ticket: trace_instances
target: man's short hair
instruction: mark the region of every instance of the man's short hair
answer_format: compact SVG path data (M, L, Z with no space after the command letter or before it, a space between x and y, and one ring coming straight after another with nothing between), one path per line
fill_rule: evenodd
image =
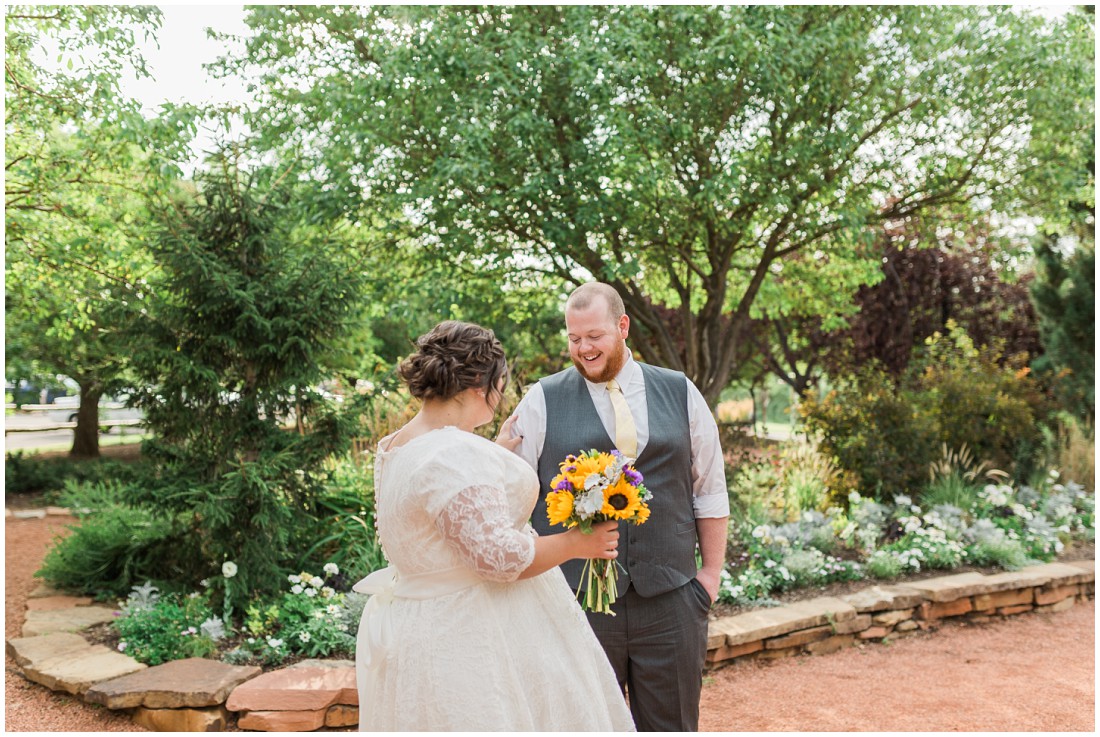
M599 282L590 282L581 285L571 293L566 302L565 309L588 309L596 297L602 297L606 302L612 321L617 323L625 313L625 307L621 297L612 286Z

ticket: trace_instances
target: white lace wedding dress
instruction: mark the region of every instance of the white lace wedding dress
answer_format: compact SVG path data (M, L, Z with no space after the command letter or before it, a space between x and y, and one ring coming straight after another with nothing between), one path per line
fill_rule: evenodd
M375 473L379 537L391 565L356 584L356 590L371 593L358 634L357 669L361 731L634 731L633 723L609 663L559 568L522 581L516 578L533 561L535 533L527 523L537 498L537 476L519 457L488 440L450 426L421 435L402 446L388 451L389 437L380 442Z

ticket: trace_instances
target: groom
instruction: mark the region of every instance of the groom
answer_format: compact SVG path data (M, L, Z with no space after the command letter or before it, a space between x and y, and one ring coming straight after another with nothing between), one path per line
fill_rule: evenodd
M530 389L517 408L513 434L523 439L515 450L539 473L540 497L531 519L540 536L565 531L548 523L545 497L564 457L589 449L608 451L614 448L633 458L651 494L649 520L641 526L620 522L619 558L619 599L612 607L617 616L589 613L588 618L628 696L638 731L696 731L707 637L707 613L715 600L726 547L729 504L716 423L701 393L682 373L635 362L626 346L630 323L619 294L609 285L594 282L581 285L567 300L564 314L573 367L544 379ZM580 587L583 561L575 560L561 566L573 589ZM695 553L698 545L703 567L697 569Z

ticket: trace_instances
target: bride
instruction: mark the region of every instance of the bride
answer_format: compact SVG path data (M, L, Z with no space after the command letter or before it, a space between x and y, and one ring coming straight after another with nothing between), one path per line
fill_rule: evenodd
M356 655L361 731L634 731L632 720L612 670L558 566L572 558L616 558L618 535L614 521L596 525L591 535L576 530L539 538L527 523L537 498L538 483L533 470L508 448L519 440L490 441L472 432L492 420L507 379L506 355L490 329L448 320L418 339L418 350L398 368L412 395L422 400L422 408L407 425L378 443L375 480L379 538L391 565L361 581L354 589L371 595L360 623ZM506 426L500 438L512 436Z

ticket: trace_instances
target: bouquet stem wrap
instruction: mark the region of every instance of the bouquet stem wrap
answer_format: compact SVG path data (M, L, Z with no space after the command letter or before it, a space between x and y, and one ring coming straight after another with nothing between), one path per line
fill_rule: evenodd
M615 615L611 608L618 598L617 583L618 573L615 561L603 559L587 559L582 577L586 579L583 607L586 611Z

